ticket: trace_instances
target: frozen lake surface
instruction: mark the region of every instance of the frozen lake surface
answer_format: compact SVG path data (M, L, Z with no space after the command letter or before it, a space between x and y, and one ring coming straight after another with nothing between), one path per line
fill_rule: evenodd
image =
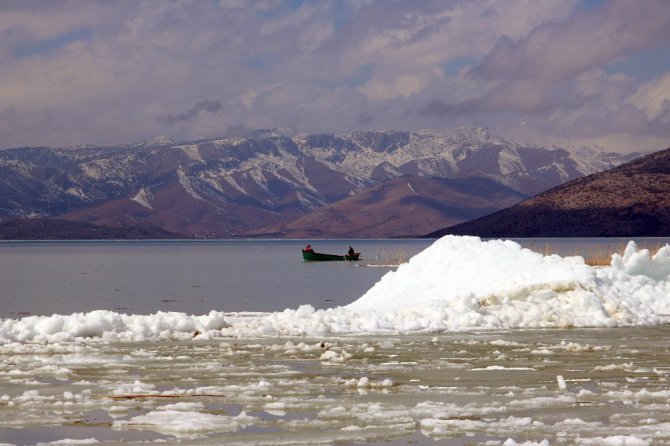
M580 260L541 256L509 243L484 243L470 239L453 239L431 247L392 274L382 264L399 255L409 257L423 250L433 241L356 241L353 245L369 259L360 263L303 263L298 252L304 241L260 242L0 243L0 444L250 444L420 444L455 445L574 444L643 445L670 444L670 350L666 347L670 328L670 258L665 250L656 258L632 248L609 269L588 268ZM588 254L623 247L625 240L524 240L522 244L543 252L549 248L563 255ZM319 252L341 252L349 243L311 242ZM660 247L668 240L637 240L640 246ZM587 323L601 328L578 328Z
M93 342L47 346L6 346L0 349L0 440L12 444L37 444L69 439L107 444L145 444L156 439L185 445L224 444L365 444L501 444L506 441L557 444L670 444L670 350L666 347L670 329L666 326L647 328L494 331L429 335L275 338L204 341L192 340L135 343Z

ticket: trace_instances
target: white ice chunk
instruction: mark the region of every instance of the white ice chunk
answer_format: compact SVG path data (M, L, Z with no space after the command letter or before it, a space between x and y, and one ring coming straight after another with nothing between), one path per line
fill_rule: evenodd
M556 380L557 378L557 383L560 390L566 390L567 388L566 382L563 376L561 375L557 375Z
M169 409L152 411L142 415L134 417L128 420L118 420L113 422L113 429L131 429L148 430L180 437L193 438L216 432L234 432L244 427L251 425L258 421L257 417L248 416L245 411L236 416L217 415L195 411L173 410Z

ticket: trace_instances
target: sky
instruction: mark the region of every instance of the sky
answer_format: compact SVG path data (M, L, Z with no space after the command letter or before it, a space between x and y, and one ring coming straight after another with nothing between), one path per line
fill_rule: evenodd
M625 152L658 150L670 147L670 0L396 0L199 0L189 1L1 0L0 5L0 148L31 146L109 145L130 143L163 135L178 141L224 136L241 136L254 129L280 128L288 134L382 130L448 129L472 125L487 126L493 134L537 144L559 143L595 145L609 151Z

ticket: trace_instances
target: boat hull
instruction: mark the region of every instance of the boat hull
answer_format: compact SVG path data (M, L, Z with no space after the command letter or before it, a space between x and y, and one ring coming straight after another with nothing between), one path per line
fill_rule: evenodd
M339 255L320 253L312 251L308 251L302 250L303 259L307 261L357 261L360 257L360 253L356 253L353 255Z

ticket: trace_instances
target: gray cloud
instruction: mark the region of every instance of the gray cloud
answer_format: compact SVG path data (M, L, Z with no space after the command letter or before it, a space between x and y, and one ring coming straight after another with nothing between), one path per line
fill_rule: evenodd
M547 83L565 80L596 67L601 67L627 56L632 53L670 39L670 2L663 0L651 0L643 2L632 2L625 0L612 0L604 3L602 8L580 14L574 14L569 20L549 22L532 30L528 35L516 41L505 36L498 40L495 46L483 60L481 64L472 70L473 74L487 78L507 80L542 79Z
M649 146L670 138L670 129L662 125L667 119L655 98L665 90L659 79L670 72L668 64L642 66L643 77L625 69L637 56L658 48L670 55L670 1L652 0L641 2L613 0L585 9L578 0L472 0L391 2L384 0L294 3L287 0L272 2L195 2L143 0L131 2L88 1L84 2L0 2L0 131L0 148L33 145L105 144L130 142L164 134L180 141L230 133L239 135L258 128L291 128L300 133L344 131L369 128L408 130L427 127L483 124L504 135L522 132L531 139L559 137L600 144L645 137ZM85 39L64 38L82 29L91 30ZM27 45L34 49L17 58L17 48ZM650 85L634 100L629 99L646 83Z
M473 117L481 120L483 116L503 113L509 116L515 116L536 129L539 136L551 134L565 138L590 139L608 142L623 132L629 135L669 135L668 129L659 132L659 117L650 120L639 110L626 104L628 95L634 92L635 79L622 74L607 74L604 70L608 65L622 60L646 48L651 49L670 41L670 2L652 1L634 4L626 1L604 2L603 7L587 12L577 10L567 19L550 21L534 28L526 35L518 39L502 36L476 66L464 71L465 77L475 85L487 86L464 100L450 100L446 98L430 98L417 108L417 116L432 119L447 117Z
M433 99L418 109L418 115L428 117L439 117L450 116L465 115L473 113L475 111L477 103L481 103L481 101L473 100L455 104L446 102L446 101L439 99Z
M206 112L212 114L218 114L222 109L221 101L217 100L205 100L195 104L195 105L186 112L175 115L169 115L161 117L160 120L170 124L190 121L196 118L202 112Z
M364 112L359 115L359 122L364 125L368 125L374 123L375 119L374 115L368 112Z

